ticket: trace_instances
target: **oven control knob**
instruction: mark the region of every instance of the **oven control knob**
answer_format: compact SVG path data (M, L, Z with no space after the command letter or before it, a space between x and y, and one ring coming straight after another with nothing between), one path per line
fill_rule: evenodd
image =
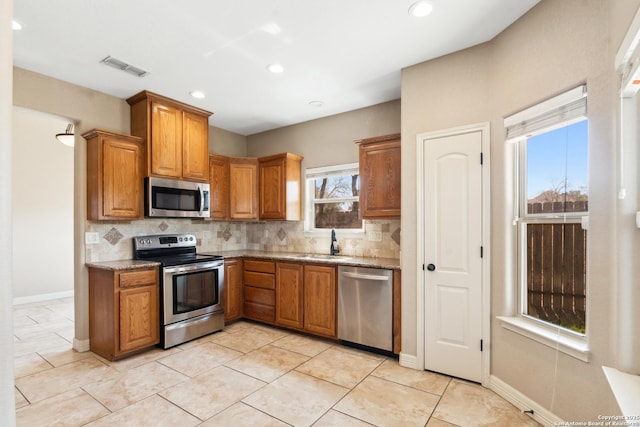
M149 239L147 239L146 242L147 244L151 244L151 240Z

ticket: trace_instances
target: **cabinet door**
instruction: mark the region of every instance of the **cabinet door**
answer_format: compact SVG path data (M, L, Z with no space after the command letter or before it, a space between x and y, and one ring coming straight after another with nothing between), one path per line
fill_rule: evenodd
M304 329L310 332L316 333L331 337L336 337L336 271L335 267L312 265L306 265L304 271Z
M218 155L209 155L210 196L210 215L211 219L217 219L222 220L229 219L229 158Z
M385 218L400 217L400 178L401 174L400 141L399 137L394 140L370 143L361 143L360 150L360 169L362 190L360 197L363 218Z
M191 180L207 182L209 178L208 133L208 118L204 116L185 111L183 114L182 155L182 177Z
M177 108L156 102L151 102L151 141L149 145L149 149L150 173L157 176L175 178L180 178L182 170L182 111Z
M258 219L257 204L257 160L242 159L242 161L236 161L239 159L232 159L230 162L230 167L229 171L230 175L230 218L235 219Z
M236 319L242 317L242 309L243 299L242 295L243 289L242 279L243 277L242 264L242 259L225 259L224 263L225 273L224 280L225 286L224 290L225 294L225 320L227 321Z
M303 324L302 306L303 292L303 264L283 263L278 262L276 269L276 324L297 328L302 328Z
M159 318L158 295L158 285L120 289L119 297L120 311L119 351L124 352L153 345L159 342Z
M103 180L102 191L102 217L131 219L142 218L142 198L141 191L142 185L141 168L141 146L137 144L119 140L114 137L104 137L102 145L102 176Z

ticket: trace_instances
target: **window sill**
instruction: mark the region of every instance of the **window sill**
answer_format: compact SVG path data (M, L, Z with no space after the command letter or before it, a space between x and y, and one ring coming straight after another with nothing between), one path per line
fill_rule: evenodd
M623 415L631 417L627 421L633 421L638 419L633 417L637 417L640 413L640 406L638 402L640 402L640 376L626 373L613 368L602 366L603 370Z
M582 361L588 363L591 355L587 343L582 339L566 335L559 332L559 328L545 328L530 321L517 317L509 317L500 316L496 317L501 321L503 328L519 334L547 346L557 350Z

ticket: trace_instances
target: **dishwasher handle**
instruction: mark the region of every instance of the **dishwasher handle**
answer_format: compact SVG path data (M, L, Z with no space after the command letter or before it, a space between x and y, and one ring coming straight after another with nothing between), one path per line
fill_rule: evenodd
M357 273L351 272L342 272L341 275L342 275L349 278L365 280L383 281L387 281L389 280L389 276Z

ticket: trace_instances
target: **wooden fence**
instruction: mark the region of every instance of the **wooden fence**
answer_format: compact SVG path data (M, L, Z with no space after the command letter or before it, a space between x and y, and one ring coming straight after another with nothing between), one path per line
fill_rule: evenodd
M528 313L532 316L584 333L585 329L586 294L586 262L587 234L580 224L548 224L527 224L527 258L526 266ZM569 202L572 206L564 206L566 212L574 212L587 211L586 202ZM535 203L543 206L529 206L529 212L558 212L555 206L547 207L548 203Z

